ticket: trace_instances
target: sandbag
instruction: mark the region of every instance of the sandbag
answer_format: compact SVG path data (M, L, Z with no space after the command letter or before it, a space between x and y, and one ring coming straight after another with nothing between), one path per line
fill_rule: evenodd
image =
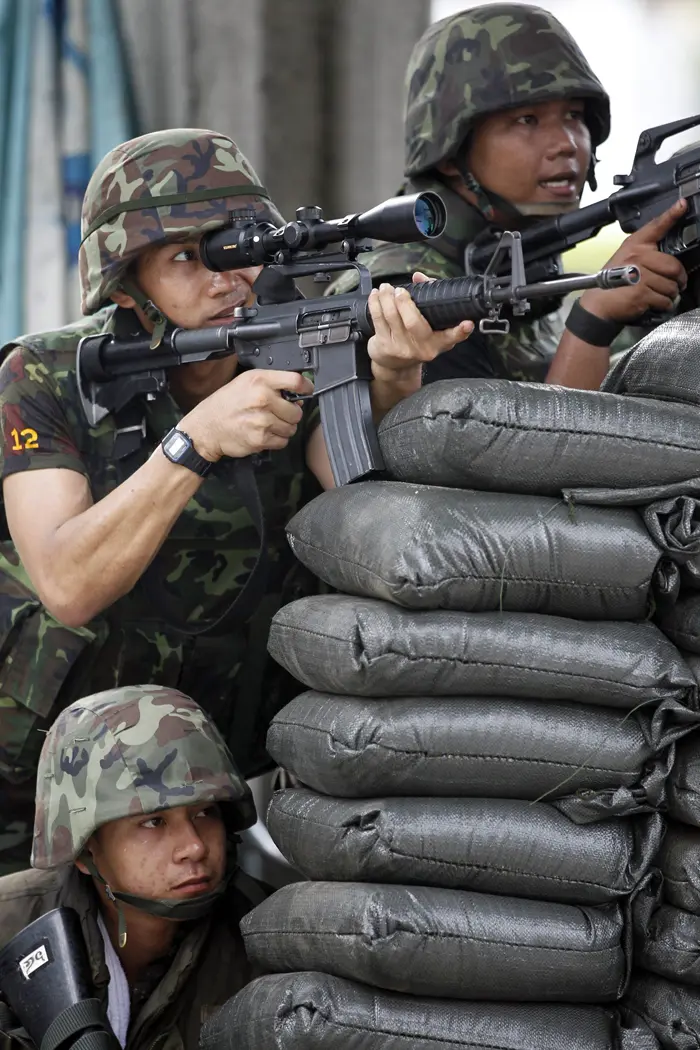
M566 1050L657 1050L658 1043L644 1023L626 1027L616 1010L592 1006L467 1002L428 999L375 990L360 984L313 971L257 978L224 1004L203 1026L199 1050L394 1050L511 1050L559 1050L565 1034Z
M677 823L670 823L664 836L658 860L658 864L663 874L663 892L666 902L700 916L700 829Z
M661 604L655 619L659 627L677 647L700 654L700 594L696 591L690 590L681 593L676 603Z
M700 987L700 917L669 904L663 904L654 910L649 920L635 929L635 964L646 970L671 980Z
M674 756L673 739L688 730L684 719L696 716L670 701L651 712L640 710L628 714L581 704L497 698L431 697L377 700L307 692L297 697L272 719L266 748L277 763L315 790L341 797L405 796L480 797L551 801L566 798L567 814L578 821L631 813L663 803L664 783Z
M662 820L659 814L625 820L612 819L581 826L548 804L499 799L382 798L356 801L332 798L301 788L276 791L267 813L267 828L284 856L309 879L413 884L476 891L577 904L602 904L632 893L648 870L661 840Z
M377 987L413 994L462 999L597 1002L613 1001L623 993L627 978L626 937L623 945L623 918L617 903L592 908L446 889L354 883L300 882L283 887L242 919L241 930L249 959L262 973L314 970L363 981Z
M677 746L676 756L667 785L668 814L671 818L700 828L700 734L693 732Z
M635 973L624 1001L624 1015L630 1025L636 1019L646 1022L650 1027L665 1050L697 1050L700 1046L700 989L640 972Z
M698 705L696 680L671 642L652 623L588 622L530 613L463 613L447 611L408 611L378 600L329 595L301 599L282 608L273 618L268 647L271 655L302 683L314 689L359 696L492 695L575 701L627 709L673 699L692 707Z
M578 502L642 504L664 496L700 491L700 410L694 406L547 385L496 380L450 380L432 383L395 406L383 419L378 432L387 470L395 480L483 490L556 496L570 491Z
M602 391L645 398L654 398L700 406L700 310L694 309L670 319L651 331L626 353L609 372L601 386Z
M325 492L299 511L287 526L288 539L297 558L325 582L343 593L383 599L408 608L472 611L506 610L540 612L583 619L644 619L661 553L635 509L582 507L572 510L564 501L546 497L477 492L379 481L340 487ZM663 572L659 578L664 594L667 587Z

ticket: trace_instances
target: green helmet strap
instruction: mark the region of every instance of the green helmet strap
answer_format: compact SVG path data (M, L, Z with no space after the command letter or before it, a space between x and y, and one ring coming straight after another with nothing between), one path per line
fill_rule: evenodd
M113 890L99 872L90 854L86 852L81 858L93 878L104 884L107 897L115 906L118 917L118 937L119 947L123 948L127 942L126 918L120 903L129 905L149 914L161 917L173 921L187 921L204 917L223 896L234 872L228 871L215 890L187 900L153 899Z
M149 348L155 350L160 346L167 326L172 323L167 317L141 290L136 282L126 277L120 283L120 288L136 302L153 326L152 340Z

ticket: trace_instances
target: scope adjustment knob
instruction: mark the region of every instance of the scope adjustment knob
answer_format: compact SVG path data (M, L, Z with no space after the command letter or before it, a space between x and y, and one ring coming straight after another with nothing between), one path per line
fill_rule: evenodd
M323 212L320 206L304 206L296 209L296 220L307 222L314 221L321 221L323 218Z

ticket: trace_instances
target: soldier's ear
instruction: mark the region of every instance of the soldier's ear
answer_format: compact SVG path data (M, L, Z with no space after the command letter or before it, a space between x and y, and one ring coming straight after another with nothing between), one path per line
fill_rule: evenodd
M89 848L92 841L92 836L86 844L80 856L74 861L75 865L82 874L91 875L88 864L94 863L91 852Z
M135 299L121 288L117 288L111 295L110 298L119 306L125 309L133 309L137 306Z

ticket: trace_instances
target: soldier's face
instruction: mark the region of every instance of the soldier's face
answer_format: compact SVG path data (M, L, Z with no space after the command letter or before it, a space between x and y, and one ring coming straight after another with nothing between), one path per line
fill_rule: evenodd
M170 319L177 326L191 329L232 323L234 310L240 306L253 304L255 296L251 289L261 267L215 273L207 269L200 260L197 241L183 243L173 243L151 247L143 252L137 261L135 277L140 288ZM120 292L113 297L123 305L134 306L132 299Z
M548 203L575 204L580 197L585 181L591 156L590 134L584 120L584 106L581 100L563 99L502 111L482 118L474 130L466 160L468 169L482 186L515 204Z
M188 899L215 889L224 877L226 862L226 831L218 806L214 803L182 806L156 813L118 819L102 826L91 839L88 846L98 871L112 889L154 899Z

